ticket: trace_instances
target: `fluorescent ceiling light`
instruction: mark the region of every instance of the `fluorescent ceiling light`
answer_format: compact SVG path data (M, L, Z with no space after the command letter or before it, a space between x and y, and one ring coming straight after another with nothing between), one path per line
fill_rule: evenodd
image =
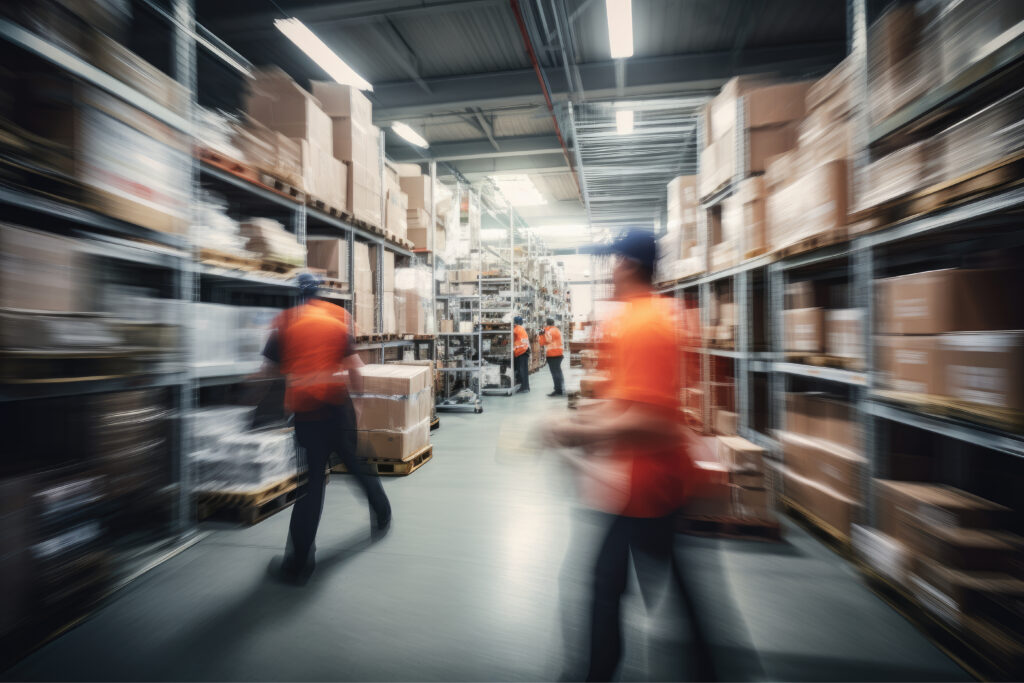
M631 0L605 0L608 25L611 58L615 59L631 57L634 53Z
M364 91L373 91L373 86L359 75L349 66L306 26L298 18L276 19L274 23L276 27L294 43L338 83L352 86Z
M513 206L534 206L547 204L547 201L534 184L526 174L513 174L509 175L491 176L491 180L508 203Z
M395 122L391 124L392 130L401 137L412 144L422 148L429 148L429 143L406 124L399 122Z
M633 133L634 129L634 112L631 110L618 110L616 113L616 121L617 133L621 135L628 135Z

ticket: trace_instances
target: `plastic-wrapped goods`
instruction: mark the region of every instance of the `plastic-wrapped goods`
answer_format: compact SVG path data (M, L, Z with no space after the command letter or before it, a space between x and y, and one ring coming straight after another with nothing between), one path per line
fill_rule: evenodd
M428 334L434 331L434 313L432 309L432 292L433 282L431 271L425 268L397 268L395 272L395 310L399 334Z
M239 223L228 215L228 204L222 195L204 190L197 204L196 221L197 219L196 240L200 247L246 258L254 256L246 247L247 239L241 235Z
M198 107L195 134L198 144L208 149L231 159L244 160L244 156L241 150L234 144L235 132L239 124L238 118L220 110L214 110L203 107Z
M306 255L304 247L299 243L295 235L285 230L283 225L274 220L266 218L250 218L240 224L240 233L248 239L246 248L262 255L264 258L295 266L304 266Z
M255 360L260 358L270 333L270 326L274 319L281 313L281 309L265 307L246 307L238 308L238 349L239 359L243 361Z
M298 466L293 430L285 430L232 434L222 437L210 449L196 452L192 457L197 489L220 491L251 491L258 490L296 474Z
M238 337L239 308L235 306L200 302L192 305L194 312L192 332L194 353L193 362L199 364L233 363L239 360Z
M1016 0L955 0L945 4L938 19L938 29L935 37L940 48L943 77L943 81L950 81L972 65L1021 35L1024 30L1024 4Z
M868 30L868 46L869 110L872 121L877 123L926 93L942 80L936 42L927 38L937 16L936 3L929 0L918 0L914 2L902 3L889 8Z
M941 178L951 180L1000 161L1017 153L1024 147L1024 90L1018 90L947 129L939 137L944 158Z
M410 395L380 395L361 393L352 396L357 416L357 425L360 430L401 430L416 424L430 416L432 405L431 387L426 387Z
M224 406L220 407L210 407L192 411L188 415L188 430L193 439L193 445L196 450L211 450L223 438L229 435L242 433L248 431L252 420L253 408L242 406Z

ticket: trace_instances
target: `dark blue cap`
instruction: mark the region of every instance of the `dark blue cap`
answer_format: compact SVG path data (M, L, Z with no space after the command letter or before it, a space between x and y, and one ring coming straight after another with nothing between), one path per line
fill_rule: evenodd
M318 291L322 284L322 280L314 274L305 272L299 274L296 280L296 284L299 290L300 297L305 298L311 298L317 295Z
M637 227L625 228L610 244L595 245L586 251L590 253L609 255L618 255L629 259L641 264L649 270L654 271L657 255L657 250L655 237L653 231Z
M515 316L513 321L515 325L522 325L523 323L523 318L520 316Z

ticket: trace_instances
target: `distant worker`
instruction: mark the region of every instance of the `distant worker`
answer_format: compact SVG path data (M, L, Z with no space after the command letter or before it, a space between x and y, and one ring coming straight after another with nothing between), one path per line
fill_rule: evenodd
M529 379L529 361L530 343L528 334L523 326L523 318L516 315L514 319L513 338L514 345L513 352L514 356L515 378L520 386L516 393L526 393L530 392Z
M562 336L560 331L555 325L554 319L549 317L546 321L546 326L539 335L540 345L545 347L546 359L554 384L554 391L547 396L564 396L564 376L561 367L564 353Z
M303 273L298 276L299 304L283 312L275 319L263 355L280 370L286 380L285 409L294 415L296 441L307 467L307 480L293 508L285 556L279 571L284 579L301 582L309 577L315 565L315 539L322 512L326 482L326 472L331 454L336 453L362 488L371 506L373 532L383 532L391 523L391 507L379 479L365 472L356 455L356 416L343 371L348 370L348 382L355 391L362 387L359 369L364 365L356 351L350 315L342 307L316 298L321 283L314 275Z
M680 418L681 363L679 319L672 300L658 296L651 288L657 247L652 232L634 228L626 231L600 252L617 255L613 273L614 296L624 307L605 327L606 363L611 375L605 404L580 413L572 423L560 416L545 427L546 440L558 446L582 448L585 456L579 463L586 477L583 483L587 504L601 514L604 530L593 568L588 681L611 681L618 668L622 653L621 599L627 587L630 563L636 570L645 604L669 582L673 558L673 513L681 506L688 475L687 435ZM698 657L703 650L696 620L691 620Z

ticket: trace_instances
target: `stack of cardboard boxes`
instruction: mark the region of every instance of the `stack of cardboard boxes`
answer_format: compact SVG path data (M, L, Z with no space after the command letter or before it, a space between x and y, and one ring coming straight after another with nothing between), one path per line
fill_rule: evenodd
M348 210L357 219L376 226L382 225L382 165L379 128L372 125L372 104L359 90L353 87L332 82L313 82L313 93L321 102L329 118L333 137L333 156L343 162L347 170L347 186Z
M403 461L413 457L429 445L429 427L433 405L432 373L430 366L412 365L372 365L361 367L362 390L352 396L357 416L358 438L357 452L360 458Z
M949 486L903 481L875 480L875 488L878 501L877 528L856 527L853 540L854 550L875 570L914 595L918 602L943 622L968 637L983 651L996 657L997 663L1005 669L1017 671L1024 656L1020 641L1024 626L1018 607L1024 594L1024 538L1010 531L1014 523L1014 510Z
M433 327L431 311L432 302L431 289L433 282L431 271L417 268L399 268L395 274L395 311L398 329L398 334L409 335L407 334L419 335L431 333Z
M366 335L375 333L376 317L376 304L374 288L374 277L375 267L371 265L370 247L365 242L353 242L353 267L352 278L353 300L353 316L357 335Z
M349 284L348 261L348 239L331 238L320 236L307 236L307 267L323 271L325 277L345 284Z
M430 239L431 193L430 176L418 173L414 175L402 176L399 180L401 189L408 196L407 213L408 239L414 243L415 248L426 249L431 248Z
M905 275L877 281L881 306L879 334L875 340L882 384L892 390L917 394L949 397L965 404L1019 414L1024 408L1024 336L1020 331L1024 325L1020 306L1005 293L1019 290L1018 275L1012 272L997 270L946 269Z
M698 251L699 247L697 230L698 190L698 176L684 175L675 178L667 184L667 233L659 241L657 270L659 274L659 281L669 281L695 274L704 271L703 256Z
M851 525L858 521L862 513L864 484L867 471L867 461L861 454L860 438L850 404L818 395L797 393L786 395L785 429L778 434L784 456L782 473L786 494L791 500L847 538L851 532Z
M379 246L370 247L371 272L376 281L378 265L377 253L380 249L380 265L381 269L380 280L381 290L376 294L381 298L382 312L382 319L379 331L383 334L397 334L395 283L396 274L394 253Z
M407 216L409 200L408 195L402 190L398 173L390 164L386 166L385 181L386 200L385 228L393 234L398 239L406 239L408 230Z
M695 450L704 454L703 458L692 463L698 472L693 478L700 486L690 488L686 504L682 511L685 517L737 518L749 521L773 522L775 518L772 508L773 500L772 487L767 477L770 473L769 465L765 460L765 450L744 439L733 436L713 438L705 437L707 447Z

